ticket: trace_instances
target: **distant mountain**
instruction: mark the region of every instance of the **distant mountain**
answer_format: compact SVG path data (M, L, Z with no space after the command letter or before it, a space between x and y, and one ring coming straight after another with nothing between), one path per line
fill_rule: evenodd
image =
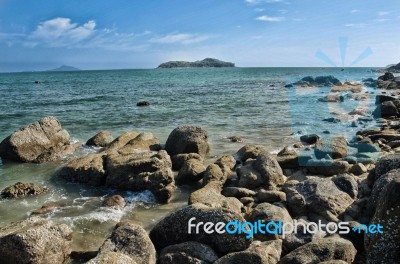
M235 67L235 64L230 62L225 62L217 59L211 58L205 58L204 60L192 62L184 61L171 61L163 63L158 66L158 68L196 68L215 67Z
M81 71L80 69L70 66L62 65L64 66L61 66L55 69L49 70L47 71Z

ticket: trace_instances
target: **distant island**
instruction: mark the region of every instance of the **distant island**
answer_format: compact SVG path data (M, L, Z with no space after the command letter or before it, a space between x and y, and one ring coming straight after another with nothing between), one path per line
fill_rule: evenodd
M378 72L387 72L396 73L400 73L400 63L396 64L393 64L389 65L384 68L378 70Z
M156 68L196 68L217 67L235 67L235 64L231 62L226 62L213 58L206 58L200 61L191 62L185 61L169 61L161 64Z
M70 66L62 65L64 66L61 66L55 69L49 70L47 70L52 72L55 71L81 71L80 69Z

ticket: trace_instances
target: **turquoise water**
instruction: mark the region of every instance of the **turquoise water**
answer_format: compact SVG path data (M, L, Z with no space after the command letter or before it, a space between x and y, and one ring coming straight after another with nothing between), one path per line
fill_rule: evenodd
M290 136L293 132L321 134L325 129L334 134L345 134L350 138L360 127L372 125L367 123L354 127L350 125L354 118L345 114L355 108L374 109L373 93L369 99L362 101L347 99L341 104L329 104L316 101L329 93L330 88L284 88L285 84L295 82L305 76L333 75L342 81L359 81L369 77L376 78L376 73L370 68L314 68L231 68L209 69L162 69L65 72L0 73L0 139L4 138L18 128L48 115L56 116L74 139L83 142L101 130L109 130L115 137L128 130L153 132L163 143L171 131L178 125L187 124L198 125L208 130L212 148L211 157L227 153L232 154L246 143L261 145L274 152L283 146L298 140L298 135ZM52 180L52 175L61 162L42 164L17 164L3 161L0 165L0 189L20 181L34 182L50 187L50 193L39 197L22 199L16 201L0 200L0 226L13 221L26 218L32 210L49 201L63 202L64 207L48 216L54 220L70 224L75 230L74 246L78 249L95 250L120 218L133 218L142 223L148 228L169 211L186 203L188 190L179 189L173 204L157 206L149 193L122 193L133 202L123 211L99 209L99 205L110 190L92 188L75 184L65 184ZM242 137L245 143L232 143L226 138L234 135ZM341 118L342 122L334 124L320 121L330 117ZM146 100L151 103L151 107L137 107L136 102ZM363 88L370 93L374 91L369 88ZM35 80L40 80L41 84L34 84Z

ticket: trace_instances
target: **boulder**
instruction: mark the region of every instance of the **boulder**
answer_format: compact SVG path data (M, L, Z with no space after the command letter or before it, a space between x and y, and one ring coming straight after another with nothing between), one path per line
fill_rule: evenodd
M357 149L358 153L374 153L379 152L382 150L378 146L365 140L364 140L357 143Z
M61 159L63 157L74 152L78 145L70 144L70 137L67 131L63 129L59 121L54 117L48 116L50 117L45 117L36 122L22 128L21 128L3 140L0 144L0 158L12 160L19 162L35 162L39 163Z
M110 252L112 251L104 253L98 255L94 258L88 261L86 264L137 264L133 259L126 255L118 252Z
M66 224L56 224L50 221L35 217L6 226L0 228L0 263L38 263L64 263L67 259L71 251L70 246L72 238L72 231Z
M349 195L352 199L356 199L358 194L358 184L354 177L350 175L346 174L342 174L334 177L332 177L332 181L335 183L338 188Z
M385 186L380 195L377 204L375 213L370 223L380 224L383 228L383 233L365 233L365 246L367 254L367 263L398 263L400 256L400 246L399 242L400 238L400 179L397 177Z
M259 154L267 152L262 148L254 145L245 145L245 146L238 150L238 151L236 154L240 161L244 162L249 159L256 159Z
M256 195L256 192L253 191L245 188L235 187L227 187L222 190L222 194L227 197L234 197L239 199L245 197L252 197Z
M378 107L374 110L373 115L376 118L380 118L395 117L399 116L399 110L395 103L392 101L386 101L377 106Z
M114 139L111 134L107 131L101 131L87 141L86 144L88 146L103 147L107 147L113 140Z
M116 252L124 254L130 257L135 263L140 264L156 264L156 251L146 231L139 225L133 223L127 222L119 222L116 226L110 237L103 243L99 250L99 255L109 252Z
M34 215L41 215L50 213L60 208L65 206L66 204L63 202L48 202L41 206L40 208L33 210L31 214Z
M244 166L237 169L237 173L239 177L239 187L245 187L243 188L253 189L258 187L262 187L277 186L282 185L286 179L278 162L273 156L265 152L258 155L256 159L248 162Z
M220 182L212 181L199 190L195 191L190 195L188 203L189 205L194 204L202 204L214 208L224 208L240 213L241 211L242 204L237 198L231 197L226 197L221 194L221 187Z
M183 165L175 179L176 183L179 184L192 184L197 182L203 178L204 174L204 173L206 169L202 161L197 159L188 159Z
M382 95L376 95L375 100L375 104L378 105L379 105L384 102L391 101L395 101L397 98L391 96L380 94Z
M140 134L134 131L129 131L124 133L112 141L105 150L111 152L109 151L117 150L121 148L127 144L127 143L135 138Z
M310 134L308 135L304 135L300 137L300 139L301 141L306 143L309 144L313 144L317 143L318 140L319 142L320 137L318 135L314 134Z
M150 190L154 195L158 201L163 203L168 202L174 189L174 178L171 169L171 161L169 155L163 150L157 152L148 151L144 152L140 152L124 155L117 153L111 153L106 158L106 166L107 170L106 185L108 187L124 190L139 191Z
M343 97L339 94L330 94L328 95L318 99L318 101L323 102L341 102Z
M181 126L174 129L169 136L167 140L165 145L165 149L171 156L179 154L188 153L196 153L204 157L209 153L210 149L208 142L208 136L207 131L199 127L191 126Z
M256 197L258 202L261 203L265 203L263 202L269 203L282 202L286 202L286 193L285 193L281 191L276 191L260 190L259 192L258 190Z
M210 164L206 169L204 172L203 182L203 186L207 185L209 183L214 181L219 183L221 186L224 185L228 178L228 177L231 172L231 170L225 167L222 167L216 164Z
M334 175L348 172L351 167L349 163L347 161L335 160L317 160L311 159L306 162L305 167L310 173L327 176L331 176Z
M158 251L168 246L190 241L194 241L208 245L212 248L219 254L226 254L232 252L245 250L251 243L253 239L246 239L246 234L232 234L224 233L220 234L215 232L210 234L205 233L202 227L197 234L194 227L189 234L188 222L193 217L196 219L191 224L196 224L200 222L211 222L215 224L219 222L226 223L237 220L242 223L245 221L241 215L235 212L221 208L218 209L209 207L201 204L193 204L180 209L170 214L158 223L150 232L150 237Z
M293 219L285 208L277 206L272 204L266 203L261 203L256 206L251 212L250 214L246 216L246 220L253 223L260 221L264 224L268 224L269 222L273 222L277 223L281 221L284 223L292 223ZM254 238L261 241L278 239L282 235L274 234L261 234L259 233L254 235Z
M109 207L115 209L121 209L125 207L126 206L126 202L124 198L122 196L118 195L114 195L112 196L107 198L102 202L102 206L105 207Z
M281 256L282 250L282 241L280 240L274 240L272 241L263 241L265 242L257 241L253 241L249 247L246 251L249 252L255 253L261 256L263 261L266 263L271 264L277 264Z
M124 146L122 146L118 149L118 153L124 155L132 154L133 153L143 151L157 151L161 149L159 139L155 137L152 133L144 132L143 132L127 142Z
M216 160L214 164L218 165L223 170L227 172L229 172L234 169L235 165L236 167L236 162L235 158L231 155L225 155Z
M236 252L228 254L217 260L214 264L240 264L244 263L259 264L269 264L268 259L264 259L262 255L254 252L243 251L241 252Z
M45 193L49 190L45 187L41 187L33 183L26 183L18 182L15 184L7 187L1 191L1 197L6 198L20 198L33 195L37 195Z
M188 241L190 242L185 242L180 244L172 245L164 248L161 252L158 261L159 264L173 264L177 263L196 264L211 264L215 262L218 258L218 257L212 248L204 244L192 241Z
M350 169L349 172L354 174L358 176L368 172L368 171L364 164L360 163L356 163L358 164L354 164Z
M311 242L296 249L285 256L280 260L279 264L317 264L323 261L334 260L342 260L348 263L352 263L354 260L357 252L355 248L351 242L347 240L334 236L336 237L325 238L316 240Z
M287 196L287 201L291 215L298 216L307 215L311 213L321 216L330 221L338 221L338 217L340 217L353 202L353 200L347 193L340 190L334 182L330 178L309 177L307 180L300 182L294 180L286 182L283 188Z
M389 72L387 72L383 75L378 77L378 80L386 81L390 80L394 80L394 78L395 78L393 74Z
M146 101L139 101L138 103L137 101L137 106L142 107L146 106L150 106L150 102Z
M370 172L368 179L369 186L372 187L374 182L381 177L381 176L394 169L400 169L400 154L390 154L380 158L376 164L376 166L374 170Z
M229 142L239 142L239 143L244 141L241 137L237 136L231 136L227 138L231 141Z
M298 152L294 150L290 150L288 147L284 147L284 149L283 149L278 153L276 158L281 168L286 169L295 169L299 167Z
M105 155L101 153L100 154L95 153L71 160L66 166L62 167L58 172L58 176L68 181L75 182L97 186L103 186L106 181L106 171L104 165Z
M172 168L174 171L178 171L181 169L185 162L191 159L195 159L199 161L203 162L203 159L199 154L195 153L191 153L187 154L178 154L171 157L172 164Z
M327 154L330 156L334 159L343 158L347 156L347 142L345 138L343 137L334 137L332 138L324 138L319 142L317 144L314 153L315 151L315 156L319 159L325 158Z

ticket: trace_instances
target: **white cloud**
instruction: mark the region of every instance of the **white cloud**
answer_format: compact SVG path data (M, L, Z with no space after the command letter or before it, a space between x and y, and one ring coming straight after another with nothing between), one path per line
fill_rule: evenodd
M283 17L273 17L265 15L263 16L257 17L256 20L268 22L279 22L285 20L285 18Z
M350 23L348 24L343 25L347 27L362 28L367 26L370 24L364 23Z
M93 19L81 25L76 24L78 23L72 23L71 19L67 18L58 17L50 20L45 21L39 24L36 29L31 35L30 38L35 42L44 42L50 46L61 47L65 46L67 47L80 42L87 39L92 36L95 31L96 23Z
M255 8L254 11L257 12L262 12L266 10L263 8Z
M149 41L153 43L168 44L172 44L176 43L183 44L189 44L201 42L206 40L210 37L203 35L194 34L182 33L172 33L161 37L153 38Z
M354 9L349 12L352 13L352 14L360 12L360 10Z
M385 11L382 11L378 12L378 15L381 16L385 16L389 14L390 12Z

